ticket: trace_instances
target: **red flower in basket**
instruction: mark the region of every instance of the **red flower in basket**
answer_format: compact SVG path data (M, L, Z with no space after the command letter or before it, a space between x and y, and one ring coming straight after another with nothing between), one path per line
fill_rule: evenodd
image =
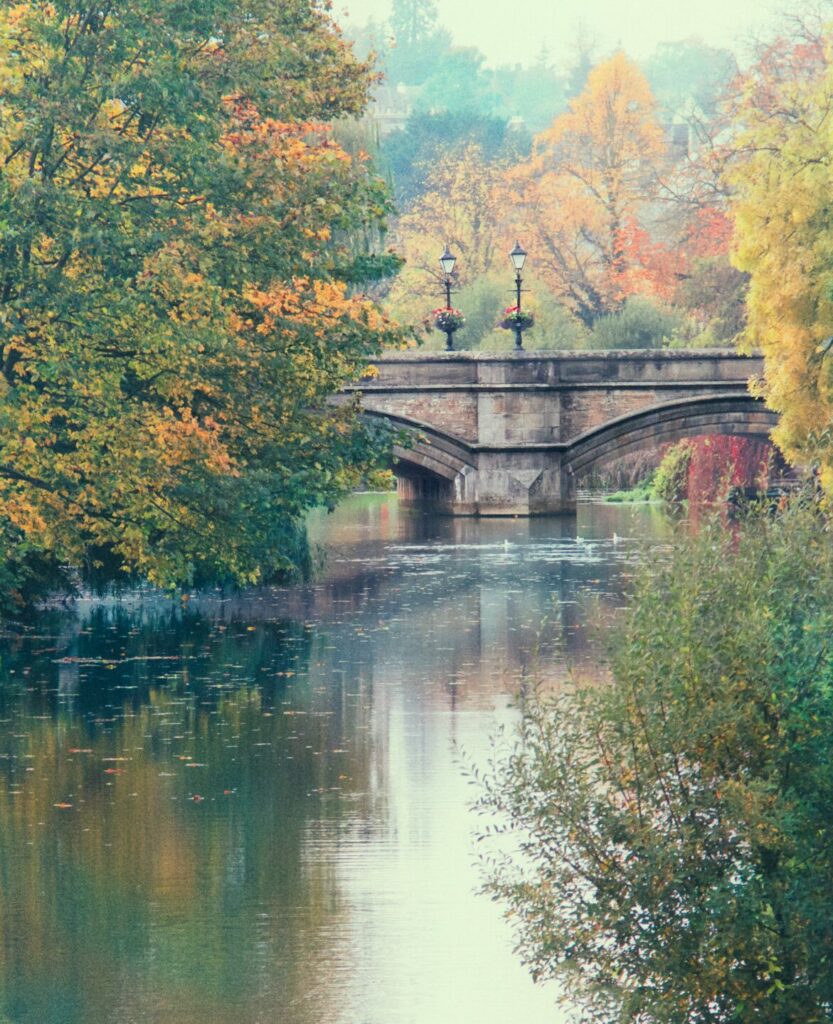
M466 320L464 315L459 309L442 307L434 310L430 315L437 330L444 332L453 332L465 326Z
M504 329L511 330L525 330L534 326L534 316L530 313L522 311L516 306L511 306L506 308L498 326Z

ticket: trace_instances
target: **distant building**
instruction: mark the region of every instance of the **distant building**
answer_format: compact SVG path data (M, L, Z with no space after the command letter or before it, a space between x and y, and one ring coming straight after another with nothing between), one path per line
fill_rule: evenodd
M419 87L410 87L400 83L395 86L388 84L383 84L377 87L373 97L374 103L370 113L377 125L380 137L384 137L397 130L404 129L413 111L413 100L419 91Z
M667 143L673 156L678 159L692 158L697 156L702 146L709 141L709 119L693 98L690 97L672 113L670 120L663 120L662 125Z

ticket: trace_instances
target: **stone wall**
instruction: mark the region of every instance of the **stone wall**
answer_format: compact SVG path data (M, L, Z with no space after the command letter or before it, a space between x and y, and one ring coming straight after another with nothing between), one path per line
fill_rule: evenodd
M446 432L475 445L507 445L567 443L615 418L679 399L745 389L749 379L761 373L763 360L723 350L502 354L408 352L387 354L375 362L379 374L361 385L365 408L401 416Z

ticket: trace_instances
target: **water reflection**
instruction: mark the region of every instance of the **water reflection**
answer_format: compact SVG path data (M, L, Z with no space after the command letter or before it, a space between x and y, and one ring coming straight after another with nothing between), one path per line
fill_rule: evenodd
M558 676L569 659L592 667L597 658L585 621L588 594L616 606L633 562L638 537L663 538L666 522L648 510L589 508L576 520L431 520L399 515L392 499L365 495L312 527L329 548L321 578L310 587L197 596L184 605L139 592L117 604L83 604L71 614L44 617L37 631L4 638L0 654L0 1009L12 1021L39 1024L333 1022L551 1021L551 993L534 989L511 955L509 935L492 906L475 895L466 782L455 759L460 748L480 757L496 721L510 720L512 695L530 675Z

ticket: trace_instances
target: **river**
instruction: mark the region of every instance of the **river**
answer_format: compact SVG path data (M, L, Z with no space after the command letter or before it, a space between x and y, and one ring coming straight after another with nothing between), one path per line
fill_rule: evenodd
M516 693L536 679L559 680L568 669L599 674L604 623L618 605L641 549L667 540L671 526L650 506L582 505L577 519L456 520L400 514L394 496L361 495L310 525L322 562L314 585L174 600L139 590L116 601L80 601L69 610L42 615L37 627L0 641L0 1022L21 1024L543 1024L559 1020L552 988L534 986L512 951L512 934L499 909L480 895L467 767L487 759L495 728L514 722Z

